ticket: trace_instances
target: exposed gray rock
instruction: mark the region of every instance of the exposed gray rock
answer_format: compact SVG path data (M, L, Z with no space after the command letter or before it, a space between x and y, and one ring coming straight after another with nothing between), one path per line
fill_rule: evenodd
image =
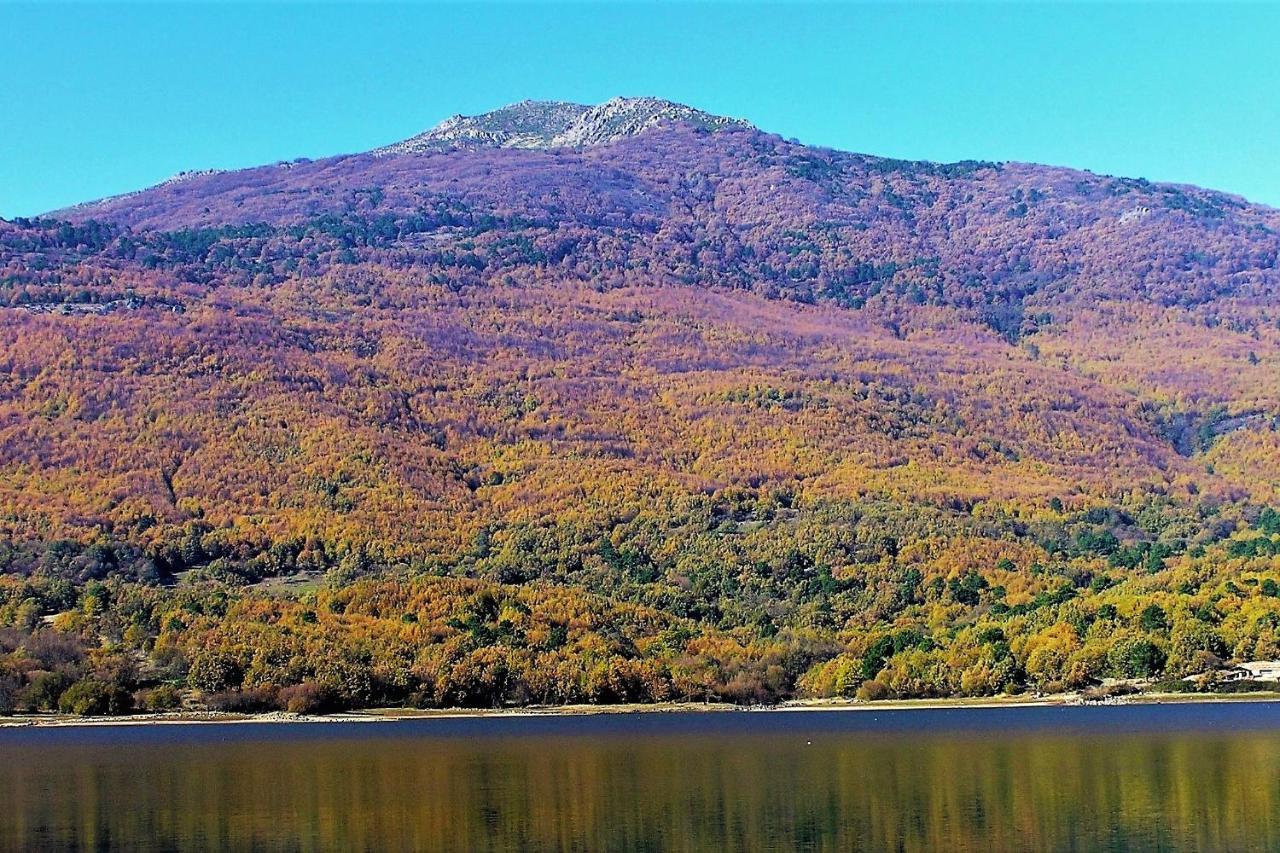
M603 144L635 136L662 124L685 123L711 130L733 127L751 127L746 121L709 114L688 106L653 97L631 98L618 97L596 106L554 101L525 101L477 116L454 115L430 130L406 140L375 150L375 154L386 155L481 148L520 148L529 149L580 148Z

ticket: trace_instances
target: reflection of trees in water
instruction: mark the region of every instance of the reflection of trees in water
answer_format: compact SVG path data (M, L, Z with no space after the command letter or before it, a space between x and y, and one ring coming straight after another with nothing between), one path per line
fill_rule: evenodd
M883 735L791 737L537 738L469 741L370 739L130 748L6 748L0 767L0 849L92 849L108 845L130 849L704 850L711 849L915 850L1274 849L1279 842L1280 738L1254 734L1097 737L1016 735L1008 738Z

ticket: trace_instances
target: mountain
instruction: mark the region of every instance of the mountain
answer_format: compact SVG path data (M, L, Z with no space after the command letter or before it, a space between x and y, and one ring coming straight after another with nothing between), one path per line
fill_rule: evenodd
M1214 191L1021 163L905 161L812 147L659 99L616 99L597 107L537 101L460 119L379 151L226 172L191 173L148 189L0 228L0 593L0 652L22 691L50 672L139 690L172 681L209 704L478 704L722 697L747 702L806 695L916 696L1078 687L1105 676L1172 676L1212 669L1216 661L1280 656L1280 516L1268 507L1280 501L1280 212ZM97 672L99 659L146 662Z

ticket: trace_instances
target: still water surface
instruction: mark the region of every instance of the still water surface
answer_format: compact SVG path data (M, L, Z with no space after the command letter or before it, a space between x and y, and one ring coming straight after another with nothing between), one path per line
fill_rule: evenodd
M885 850L1010 851L1280 850L1280 703L1206 705L831 712L759 712L640 714L566 718L435 719L382 723L186 725L0 730L0 850L527 851Z

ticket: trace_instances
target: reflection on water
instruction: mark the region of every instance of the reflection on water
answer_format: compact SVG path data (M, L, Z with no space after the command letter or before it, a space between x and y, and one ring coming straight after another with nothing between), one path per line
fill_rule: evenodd
M844 726L830 714L794 714L786 724L754 722L774 715L742 714L729 726L673 720L638 730L623 723L572 735L573 721L521 731L518 725L431 730L431 723L305 727L172 727L160 736L116 730L58 736L41 733L0 735L0 850L698 850L1280 850L1280 732L1263 725L1193 728L1107 734L1063 726L976 730L923 719L923 726L892 724Z

